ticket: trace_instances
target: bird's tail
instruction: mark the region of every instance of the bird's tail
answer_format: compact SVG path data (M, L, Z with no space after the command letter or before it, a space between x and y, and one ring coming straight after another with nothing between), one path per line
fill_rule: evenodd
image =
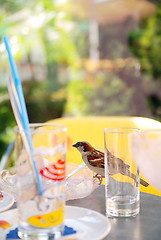
M144 187L148 187L149 185L149 183L148 183L142 179L140 177L140 185L141 183Z
M128 170L127 172L127 176L131 177L132 179L136 180L136 175L132 173ZM140 184L144 186L144 187L148 187L149 185L149 183L148 183L144 180L140 178Z

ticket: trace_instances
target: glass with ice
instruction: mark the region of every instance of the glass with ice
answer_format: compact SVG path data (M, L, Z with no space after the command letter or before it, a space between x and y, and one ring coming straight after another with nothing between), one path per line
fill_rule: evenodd
M161 190L161 176L160 172L161 168L161 129L150 129L148 130L142 130L138 135L134 135L132 139L133 141L133 152L135 160L141 171L150 184L157 188L160 192Z
M39 193L37 183L31 162L31 155L26 151L23 140L22 135L27 133L25 131L21 131L17 127L16 132L16 167L17 189L17 201L19 220L19 224L18 233L21 238L26 239L57 239L62 235L64 228L64 215L65 199L64 195L65 173L66 142L66 127L50 124L30 124L30 132L32 136L32 140L34 147L34 152L32 152L32 160L34 160L36 164L42 189L42 195Z

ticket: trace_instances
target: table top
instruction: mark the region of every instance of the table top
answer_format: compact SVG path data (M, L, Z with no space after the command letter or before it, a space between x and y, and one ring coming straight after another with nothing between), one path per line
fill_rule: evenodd
M108 218L111 223L111 230L107 237L106 236L103 240L161 240L161 197L154 195L141 192L141 202L140 211L139 215L135 217L125 218ZM87 208L97 211L105 215L105 189L103 185L102 185L86 198L68 201L66 205L77 206Z

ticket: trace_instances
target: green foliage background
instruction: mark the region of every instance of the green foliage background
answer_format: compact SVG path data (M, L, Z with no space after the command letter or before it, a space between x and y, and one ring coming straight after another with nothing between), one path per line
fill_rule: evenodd
M161 77L161 4L157 4L157 11L155 15L147 19L140 21L138 29L133 29L123 32L123 28L119 24L108 26L100 26L100 55L103 60L107 58L115 64L115 59L127 59L126 66L118 70L105 70L89 71L84 66L82 60L89 58L89 43L88 39L89 25L89 21L73 16L69 10L72 7L70 2L62 3L58 0L20 0L4 0L1 2L0 15L0 38L2 46L2 37L6 34L11 38L16 37L18 50L14 54L19 70L23 69L24 59L27 62L29 69L33 69L33 63L41 68L46 70L46 75L41 81L37 79L33 71L29 79L27 79L27 73L23 75L22 81L30 122L44 122L50 119L65 116L94 115L134 115L151 117L161 120L161 95L160 91ZM7 57L5 51L0 56L1 65L0 78L0 159L7 146L14 138L13 128L16 124L11 107L5 81L10 74ZM137 76L137 71L134 66L130 66L129 58L135 58L140 64L142 75ZM22 14L22 19L15 18L16 13ZM21 30L27 25L27 33ZM145 96L148 88L153 90ZM33 62L33 56L37 56L36 62ZM28 23L29 19L33 19L33 23ZM148 106L146 111L142 112L146 105ZM130 26L130 22L124 24ZM34 23L38 26L34 28ZM28 14L26 18L23 15ZM40 16L44 19L42 22ZM153 87L156 83L157 87Z
M5 0L1 2L0 17L0 35L1 45L3 40L2 37L7 34L11 38L16 37L19 50L14 55L19 71L23 66L23 61L24 55L27 60L29 68L32 68L33 62L33 54L38 54L38 62L35 62L46 69L47 74L45 79L39 81L34 74L26 81L24 73L22 79L22 83L30 122L44 122L52 118L61 117L64 111L66 100L66 93L65 89L67 84L63 79L63 75L61 83L59 80L59 68L63 69L64 65L69 65L74 67L77 56L77 52L73 43L73 41L70 35L58 22L63 21L70 22L70 15L60 14L67 6L59 3L59 1L53 0L47 0L25 1L23 0L19 1ZM6 83L7 79L10 74L6 52L2 52L0 60L1 60L0 90L0 157L2 156L7 146L14 138L14 132L13 128L16 124L10 103ZM35 24L39 23L39 17L43 16L44 20L40 26L34 29L31 23L28 28L28 33L23 33L22 28L29 22L27 22L30 18L37 17ZM21 14L20 20L13 16L18 13ZM39 52L43 53L44 60L41 60L41 54L39 57ZM22 16L28 13L28 19Z
M161 120L161 23L161 2L157 0L157 10L156 14L149 18L141 22L140 28L132 32L129 36L129 45L131 49L135 56L139 59L141 66L141 72L148 76L148 78L152 78L154 82L156 82L158 89L159 90L154 93L152 92L147 98L147 102L152 114L155 119Z

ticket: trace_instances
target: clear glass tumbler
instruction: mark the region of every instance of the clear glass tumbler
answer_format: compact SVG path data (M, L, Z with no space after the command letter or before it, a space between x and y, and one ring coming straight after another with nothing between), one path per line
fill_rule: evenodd
M64 228L64 214L65 202L64 193L66 157L66 127L50 124L36 124L30 124L30 133L32 137L33 150L28 151L24 139L24 135L28 136L28 132L16 128L16 162L17 184L17 201L19 221L18 233L21 238L26 239L37 239L41 240L56 239L62 235ZM38 188L37 179L39 179L39 186ZM41 186L42 193L39 191ZM35 169L37 170L35 175Z
M131 139L132 135L139 133L139 129L135 128L105 128L104 131L105 153L105 182L106 204L106 212L107 216L122 217L126 217L135 216L139 213L140 203L139 175L139 171L132 154L132 143Z

